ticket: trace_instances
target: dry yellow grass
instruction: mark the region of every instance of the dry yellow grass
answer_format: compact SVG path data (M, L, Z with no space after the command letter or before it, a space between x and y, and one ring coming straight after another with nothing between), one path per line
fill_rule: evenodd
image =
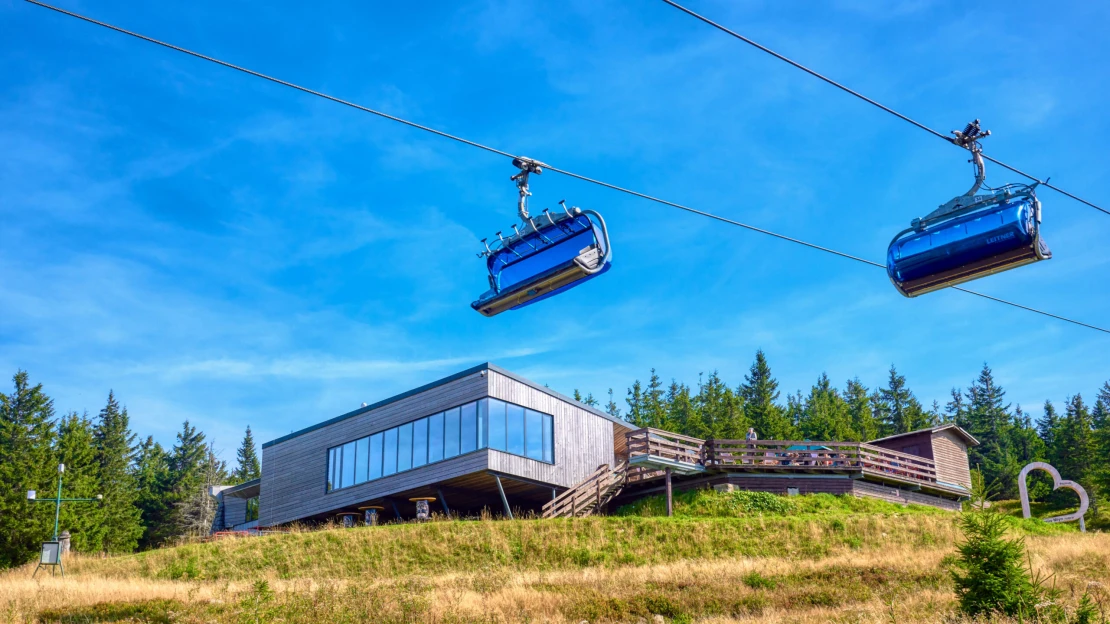
M930 623L953 622L955 601L941 560L953 551L953 541L944 539L928 545L883 542L862 550L841 549L824 557L744 557L624 566L608 566L540 571L493 566L462 572L400 575L388 578L272 579L260 586L254 580L194 581L112 578L120 569L109 567L107 576L88 571L63 579L29 580L31 567L0 574L0 622L60 621L69 622L135 621L174 622L399 622L547 622L577 624L582 621L650 621L657 612L670 620L715 623L760 621L777 623L880 622ZM1053 575L1071 605L1091 582L1110 588L1110 534L1031 536L1027 540L1035 567ZM1106 593L1095 584L1092 591Z

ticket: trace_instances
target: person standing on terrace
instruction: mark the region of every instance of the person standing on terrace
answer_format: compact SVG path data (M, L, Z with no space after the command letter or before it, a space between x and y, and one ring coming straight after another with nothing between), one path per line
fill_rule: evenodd
M755 443L758 438L754 427L750 427L746 435L746 440L748 443L748 455L754 455L755 451ZM746 460L742 463L754 463L754 459L750 460Z

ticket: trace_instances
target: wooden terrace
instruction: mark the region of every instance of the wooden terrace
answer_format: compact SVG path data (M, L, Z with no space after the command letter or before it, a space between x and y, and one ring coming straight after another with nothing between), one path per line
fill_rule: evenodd
M656 429L646 428L627 432L628 471L626 482L630 485L666 478L668 470L678 476L702 473L729 474L759 473L785 475L794 474L841 475L949 497L967 495L967 491L959 486L938 481L936 464L933 460L864 443L827 441L731 440L703 440Z

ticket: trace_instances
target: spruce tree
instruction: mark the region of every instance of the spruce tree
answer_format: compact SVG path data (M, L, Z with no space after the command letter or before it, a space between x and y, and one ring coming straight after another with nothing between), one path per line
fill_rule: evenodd
M1037 422L1037 433L1045 445L1044 457L1047 462L1055 466L1059 463L1060 456L1059 439L1060 419L1051 401L1045 400L1042 417Z
M170 457L170 482L167 495L171 520L171 537L189 536L196 530L198 513L197 509L204 506L196 504L198 492L205 495L206 469L205 463L209 453L204 434L193 427L186 419L178 436Z
M844 398L848 405L848 411L852 424L852 436L845 440L849 441L867 442L880 438L880 424L875 418L871 401L867 388L856 378L847 382Z
M41 542L51 538L53 527L53 506L27 501L27 490L33 490L52 497L56 490L58 475L53 446L55 435L53 401L43 392L41 384L30 386L27 372L20 370L13 377L14 391L9 395L0 394L0 568L20 565L30 560L38 550Z
M175 533L171 520L170 496L172 487L169 455L159 443L148 437L139 447L133 471L133 477L138 492L136 504L140 510L141 519L144 530L139 542L139 548L145 550L162 544Z
M248 424L244 438L237 452L238 466L233 476L235 481L238 483L249 481L260 477L260 464L250 427Z
M228 478L225 462L219 460L213 446L209 444L203 446L200 461L196 466L195 481L187 485L182 492L182 498L178 501L174 510L175 523L178 535L194 537L207 535L212 527L217 505L215 500L209 493L211 487L225 483Z
M598 405L598 400L590 393L584 397L583 396L578 389L574 389L573 394L573 399L588 406L595 407Z
M131 470L134 454L135 434L131 432L126 408L122 408L110 390L106 406L100 411L94 429L95 453L98 472L100 494L104 496L103 505L104 524L103 549L110 553L126 553L134 550L143 531L140 521L140 511L135 503L137 496Z
M879 401L876 406L883 429L882 434L887 435L893 435L918 430L932 425L920 403L911 390L907 387L906 378L898 373L896 369L892 364L889 374L887 387L879 389Z
M958 388L952 388L950 391L950 400L947 402L945 410L945 421L954 423L968 431L969 423L967 422L966 411L962 390Z
M970 464L979 466L988 482L995 484L999 491L998 495L1004 498L1012 498L1017 496L1017 476L1023 465L1015 452L1013 444L1013 417L1010 411L1010 405L1004 403L1005 391L994 381L992 370L985 362L978 377L969 387L966 394L967 404L966 408L967 430L981 443L969 449Z
M1063 478L1078 482L1090 493L1095 490L1093 479L1096 460L1093 432L1093 424L1091 415L1080 394L1067 398L1065 413L1059 428L1058 439L1060 455L1056 466ZM1059 502L1070 500L1074 501L1074 497L1053 497ZM1097 507L1097 498L1092 496L1092 504Z
M625 420L637 428L643 428L649 426L644 405L644 398L641 381L635 380L633 386L628 389L626 401L628 405L628 412L625 416Z
M822 373L804 403L799 429L803 437L808 440L831 441L847 441L853 439L855 435L850 408L848 404L832 386L827 374Z
M101 493L93 424L89 418L73 412L63 417L58 423L57 452L56 463L65 464L63 497L71 498L93 498ZM104 510L99 504L78 503L62 505L60 516L59 530L69 530L71 537L71 547L77 552L94 553L103 551L105 531Z
M666 423L668 415L668 408L666 404L662 382L657 373L656 369L652 368L647 389L644 396L644 406L645 418L649 424L646 426L663 429L666 429Z
M677 388L669 405L670 409L669 422L680 425L678 430L681 434L703 439L711 438L711 431L703 416L702 412L695 403L691 396L689 387L682 385Z
M614 398L614 392L612 388L608 388L608 393L609 399L605 408L606 413L615 418L621 418L621 411Z
M1036 615L1035 607L1045 592L1034 582L1026 568L1026 550L1023 536L1007 538L1009 523L1003 514L985 505L986 495L983 475L973 472L972 510L962 514L959 522L965 540L957 546L958 555L950 570L961 613L969 617L986 617L990 619L999 614L1023 620L1030 615Z
M708 377L705 383L700 385L699 392L695 402L706 423L710 437L718 439L743 439L749 426L740 399L720 377L718 371L713 371Z
M743 401L745 413L761 439L777 440L788 440L795 437L792 424L788 416L776 402L780 395L777 381L772 375L770 367L763 351L758 349L755 360L738 392Z
M1096 457L1101 458L1096 464L1092 477L1103 500L1110 498L1110 381L1104 383L1098 394L1092 414L1093 428L1093 445Z

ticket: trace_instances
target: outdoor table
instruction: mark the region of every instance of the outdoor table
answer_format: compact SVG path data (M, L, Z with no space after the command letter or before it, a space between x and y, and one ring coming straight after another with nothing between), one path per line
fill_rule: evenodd
M361 514L356 512L339 512L337 517L344 528L353 528L356 524L357 520Z
M416 517L418 521L427 521L430 517L430 510L429 505L430 501L438 500L433 497L416 497L408 499L416 504Z
M364 506L357 508L363 513L364 523L367 526L377 526L379 523L379 512L385 509L381 506Z

